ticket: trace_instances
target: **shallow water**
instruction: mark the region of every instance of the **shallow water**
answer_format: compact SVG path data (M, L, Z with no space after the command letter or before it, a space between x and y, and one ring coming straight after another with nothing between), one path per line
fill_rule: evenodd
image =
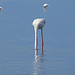
M31 0L23 1L25 0L4 0L6 1L0 0L0 6L4 7L3 8L3 10L0 10L0 75L75 75L75 57L74 59L75 55L75 14L74 16L75 11L74 9L75 5L75 1L74 0L68 1L69 0L64 1L56 0L58 1L53 0L55 1L43 0L45 1L39 0L37 1L33 0L29 1ZM34 30L32 24L33 20L39 17L44 17L46 20L46 25L45 25L43 30L44 32L44 47L43 56L42 53L40 29L38 32L39 37L38 41L38 55L37 53L34 49ZM47 11L45 13L43 10L42 4L47 3L51 4L51 7L48 7Z

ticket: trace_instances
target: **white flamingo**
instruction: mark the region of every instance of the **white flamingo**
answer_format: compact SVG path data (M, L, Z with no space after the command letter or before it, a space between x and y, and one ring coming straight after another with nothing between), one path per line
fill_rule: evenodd
M45 4L43 5L44 11L46 11L48 6L51 6L49 4Z
M38 46L38 38L37 33L38 29L41 29L42 43L42 49L43 47L43 33L42 29L46 22L44 18L38 18L40 19L35 19L33 22L33 24L35 32L35 50L39 49L37 48Z
M4 8L0 7L0 10Z

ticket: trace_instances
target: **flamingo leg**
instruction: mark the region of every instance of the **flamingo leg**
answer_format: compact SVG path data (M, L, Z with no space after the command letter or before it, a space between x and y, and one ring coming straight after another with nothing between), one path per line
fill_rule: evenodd
M36 47L38 47L38 36L37 38L37 42Z

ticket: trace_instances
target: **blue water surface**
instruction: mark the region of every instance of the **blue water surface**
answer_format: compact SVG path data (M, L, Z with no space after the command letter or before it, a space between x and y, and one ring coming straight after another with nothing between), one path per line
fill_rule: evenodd
M0 0L0 6L4 8L1 10L0 11L0 75L75 75L75 9L75 1L73 0ZM37 18L44 18L46 19L46 23L43 29L44 37L44 51L42 56L41 38L41 34L39 29L38 31L38 42L38 55L36 55L36 51L34 49L34 29L32 25L33 20ZM44 12L43 8L43 4L45 3L47 3L51 6L48 7L46 12Z

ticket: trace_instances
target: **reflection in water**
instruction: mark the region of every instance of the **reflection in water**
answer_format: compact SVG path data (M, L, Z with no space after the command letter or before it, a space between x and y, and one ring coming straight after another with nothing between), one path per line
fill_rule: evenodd
M35 50L35 60L33 66L33 74L36 75L44 75L44 67L45 69L44 64L44 58L42 54L42 56L38 56L38 50ZM43 51L42 49L42 53L43 55Z
M43 9L46 13L47 9L47 8L43 8Z
M0 13L2 12L1 10Z

